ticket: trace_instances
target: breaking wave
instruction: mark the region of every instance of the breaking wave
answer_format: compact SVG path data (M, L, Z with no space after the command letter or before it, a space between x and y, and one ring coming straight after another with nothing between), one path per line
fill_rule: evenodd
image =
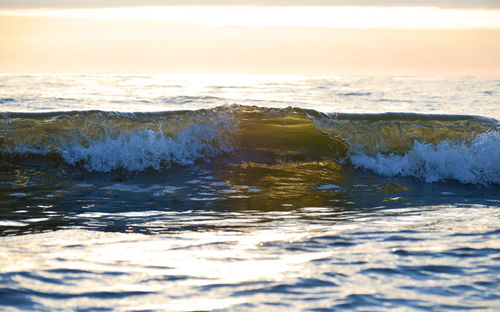
M446 179L454 179L464 183L476 183L487 184L492 182L500 185L500 134L491 132L478 134L471 142L442 141L436 145L416 142L412 150L403 155L379 153L373 157L362 153L351 156L350 160L355 166L369 169L381 175L393 176L397 175L418 177L428 182L434 182Z
M13 162L20 160L26 162L35 157L68 164L90 171L108 172L117 169L140 171L150 168L160 170L176 165L190 165L198 161L212 162L282 164L329 161L371 170L378 174L390 176L411 176L430 182L452 179L465 183L500 183L500 130L496 120L476 116L430 115L402 113L368 114L326 114L315 111L296 108L278 109L231 105L204 110L151 113L122 113L97 111L42 113L6 113L0 120L0 144L2 161Z

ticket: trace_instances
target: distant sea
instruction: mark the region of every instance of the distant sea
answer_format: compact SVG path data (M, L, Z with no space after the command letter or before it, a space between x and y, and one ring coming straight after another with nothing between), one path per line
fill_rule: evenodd
M437 311L472 310L499 311L500 300L500 78L326 77L237 75L148 75L0 74L0 311L318 311L349 310L368 311Z

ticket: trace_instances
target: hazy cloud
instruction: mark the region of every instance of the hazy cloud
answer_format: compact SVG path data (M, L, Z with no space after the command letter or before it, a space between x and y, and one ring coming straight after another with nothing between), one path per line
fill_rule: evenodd
M95 7L138 6L177 5L249 5L282 6L338 5L361 6L431 6L445 8L483 8L500 9L500 0L440 0L394 0L26 0L22 1L16 0L0 0L0 8L86 8Z

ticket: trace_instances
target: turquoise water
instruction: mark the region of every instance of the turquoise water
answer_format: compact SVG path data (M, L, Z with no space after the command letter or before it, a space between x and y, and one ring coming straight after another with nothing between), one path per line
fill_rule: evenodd
M348 310L374 311L385 310L435 311L452 310L496 310L500 301L500 190L499 79L467 78L457 79L337 77L81 75L1 75L0 86L0 307L5 310L172 311L225 310L229 311L296 310L313 311Z

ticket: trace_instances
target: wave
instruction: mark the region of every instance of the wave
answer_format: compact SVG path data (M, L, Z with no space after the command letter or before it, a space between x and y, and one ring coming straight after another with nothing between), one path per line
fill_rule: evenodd
M431 182L447 179L454 179L464 183L500 183L500 136L499 125L496 120L477 116L431 115L404 113L364 114L328 114L297 108L278 109L250 106L228 105L211 109L191 111L177 111L153 113L126 113L95 111L42 113L5 113L0 120L0 139L1 157L7 161L25 160L35 156L63 162L86 170L107 172L117 169L140 171L149 168L160 170L175 165L189 165L199 161L222 161L230 163L262 163L266 164L329 161L371 170L379 174L391 176L411 176Z
M234 132L237 125L229 110L220 109L192 112L142 113L122 113L95 111L29 114L24 113L6 114L2 121L2 130L0 136L0 144L3 157L14 157L36 155L47 156L56 160L60 159L71 165L81 166L89 171L101 171L106 172L120 168L131 170L143 170L147 168L160 169L174 164L189 165L200 159L208 159L222 153L231 153L235 145L230 134Z
M479 183L484 184L493 183L500 184L500 134L491 132L479 134L470 142L444 141L436 145L416 142L412 150L403 155L391 154L387 155L379 153L373 157L362 153L354 155L349 158L355 166L369 169L381 175L393 176L397 175L418 177L428 182L434 182L446 179L453 179L465 183Z

